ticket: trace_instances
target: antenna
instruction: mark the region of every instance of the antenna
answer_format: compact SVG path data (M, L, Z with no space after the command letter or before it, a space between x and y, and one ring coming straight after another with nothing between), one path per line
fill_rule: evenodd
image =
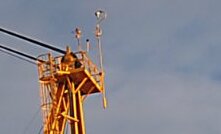
M86 39L86 52L88 52L89 54L90 48L90 40L88 39Z
M81 49L81 44L80 40L82 33L80 29L81 28L76 28L75 31L75 36L78 42L78 46L77 49L79 52L82 48Z
M99 55L100 67L103 72L103 63L102 52L101 39L100 39L102 35L102 30L100 26L100 23L106 18L106 14L105 12L101 10L97 10L95 13L96 18L97 16L97 21L96 26L95 35L97 39L97 42L99 51Z
M102 81L103 95L103 107L105 108L107 107L107 103L105 90L104 79L105 73L103 67L103 58L102 49L101 42L102 30L100 26L100 24L106 17L107 16L105 12L101 10L97 10L95 13L96 18L97 16L97 21L96 26L95 35L97 39L97 43L99 51L99 60L101 72L101 76L103 83Z

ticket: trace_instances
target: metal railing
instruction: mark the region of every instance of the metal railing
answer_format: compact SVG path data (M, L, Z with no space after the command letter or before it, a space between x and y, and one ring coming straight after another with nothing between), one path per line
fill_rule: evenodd
M102 77L101 79L102 72L103 74L102 70L97 67L92 61L89 57L87 53L84 51L74 52L75 56L76 54L77 59L72 63L67 66L69 66L68 70L66 69L65 68L63 63L62 65L62 58L63 56L52 57L50 53L41 55L37 58L42 61L44 61L38 63L39 72L39 76L40 80L46 78L54 78L56 73L57 74L60 71L69 71L78 68L75 68L75 62L79 62L81 64L80 68L84 68L85 71L86 69L89 73L99 85L101 85Z

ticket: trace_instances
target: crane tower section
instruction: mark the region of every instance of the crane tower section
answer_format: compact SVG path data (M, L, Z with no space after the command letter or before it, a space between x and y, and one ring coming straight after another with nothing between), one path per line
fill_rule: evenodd
M43 134L62 134L66 133L77 134L86 134L84 116L83 104L85 100L88 96L92 94L99 93L103 95L103 104L105 109L107 107L104 82L104 77L105 75L103 67L103 63L101 43L102 30L101 29L100 24L106 17L105 11L99 10L95 12L97 19L95 34L97 41L98 50L99 54L99 67L93 63L88 54L89 50L90 43L87 38L86 51L82 49L80 41L81 35L81 30L77 27L75 31L78 42L78 51L74 53L71 51L70 47L67 47L66 51L55 47L51 45L23 35L0 27L0 31L6 34L23 40L48 49L61 53L62 55L54 57L51 53L44 54L37 57L37 58L29 55L4 46L5 45L0 44L0 50L8 54L12 55L18 58L25 57L23 60L30 61L25 59L26 58L32 60L37 61L39 77L40 89L41 105L43 121Z
M80 42L81 32L77 27L75 31L78 42L78 52L73 53L69 47L67 47L65 54L57 57L53 57L50 53L38 56L38 67L40 87L41 103L42 112L43 120L43 128L44 134L63 134L67 132L67 128L70 128L70 134L85 134L85 127L83 105L85 98L92 94L99 93L103 94L103 99L104 109L106 106L106 102L104 80L104 74L102 53L101 42L100 40L102 33L100 26L101 21L105 19L106 15L103 11L99 10L95 13L97 20L95 35L97 39L97 44L99 51L99 67L94 64L88 55L89 49L89 43L87 39L87 51L82 51Z
M96 93L104 93L104 72L101 70L94 64L85 51L80 51L75 53L71 52L68 47L65 56L54 57L50 54L41 55L38 57L40 62L38 63L39 77L40 85L41 105L43 118L44 130L44 134L62 134L66 131L66 127L68 124L71 131L71 134L85 134L85 129L83 108L82 104L87 96Z

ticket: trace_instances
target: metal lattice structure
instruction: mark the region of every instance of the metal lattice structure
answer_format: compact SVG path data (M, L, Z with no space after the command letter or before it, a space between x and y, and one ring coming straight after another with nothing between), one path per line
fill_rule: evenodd
M88 56L86 52L82 51L75 53L71 53L67 51L64 57L52 57L51 54L47 54L39 56L39 60L42 61L38 63L39 76L40 86L41 104L43 120L44 128L44 134L64 134L66 127L66 125L70 125L71 133L74 134L85 134L85 128L83 106L84 101L87 96L96 93L104 93L104 72L97 67L91 60Z
M37 58L29 55L10 48L3 46L5 45L0 44L0 51L35 64L28 60L37 61L39 77L40 89L41 105L43 121L43 134L64 134L69 128L71 134L85 134L85 127L83 105L84 102L87 97L92 94L99 93L103 95L103 99L104 109L107 105L105 93L104 79L105 73L104 74L103 64L102 51L100 39L102 35L102 31L100 27L101 21L105 19L106 15L103 11L99 10L95 13L97 20L95 35L97 40L97 44L99 51L99 67L94 64L88 55L90 42L87 38L86 51L82 50L80 42L81 34L81 30L77 27L75 31L78 42L78 52L73 53L68 46L66 51L55 47L52 45L43 42L6 29L0 27L0 31L6 34L26 41L34 44L38 46L46 48L62 54L62 55L57 57L53 57L51 53L44 54L37 57ZM25 58L30 60L23 59Z

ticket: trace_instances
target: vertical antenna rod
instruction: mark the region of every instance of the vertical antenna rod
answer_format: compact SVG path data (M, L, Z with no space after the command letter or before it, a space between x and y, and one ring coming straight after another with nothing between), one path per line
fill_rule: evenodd
M98 43L99 55L100 65L101 73L102 85L101 85L103 89L103 107L106 108L107 106L106 94L105 90L104 79L104 75L105 75L103 67L103 57L102 52L101 39L100 39L102 35L102 29L100 28L100 24L106 17L106 13L104 11L100 10L99 10L95 12L95 16L97 17L97 21L95 35L97 39Z
M102 35L102 29L100 27L101 20L102 22L106 17L106 13L104 11L100 10L99 10L95 12L95 16L97 17L97 21L95 35L98 41L99 56L100 60L99 58L100 62L100 67L103 73L104 69L103 71L103 65L102 50L101 43L100 39Z
M16 37L32 43L39 45L39 46L47 48L60 53L65 54L66 52L66 51L59 49L53 46L42 42L37 40L31 39L31 38L15 32L10 31L4 28L1 28L0 26L0 31L9 35L14 36Z
M82 32L81 32L80 28L76 28L75 31L75 36L78 42L78 46L77 49L79 52L82 48L81 49L81 44L80 40Z

